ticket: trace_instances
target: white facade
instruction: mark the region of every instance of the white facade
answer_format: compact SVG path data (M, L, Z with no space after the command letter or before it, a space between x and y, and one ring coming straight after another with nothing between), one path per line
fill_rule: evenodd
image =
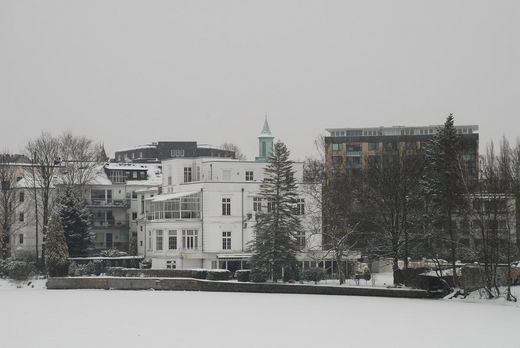
M266 202L259 202L260 185L264 176L265 162L242 161L227 159L201 158L179 158L162 162L163 168L163 177L162 194L156 195L151 191L138 192L138 200L145 201L145 214L139 214L138 225L138 236L139 254L151 259L153 268L226 268L233 270L244 267L249 257L248 244L253 238L256 211L267 209ZM315 235L309 230L300 232L300 240L307 245L319 245L322 237ZM303 206L313 204L310 197L301 190L300 205L302 213L306 210ZM303 174L303 163L294 163L297 182L301 182ZM308 226L307 215L302 214L302 226ZM307 256L303 252L298 258L303 259Z

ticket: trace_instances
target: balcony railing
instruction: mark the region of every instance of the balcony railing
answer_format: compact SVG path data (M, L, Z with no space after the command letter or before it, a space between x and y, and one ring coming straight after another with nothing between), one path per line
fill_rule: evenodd
M125 220L120 220L110 219L102 220L94 219L92 226L92 228L96 229L115 228L128 228L129 226L129 221Z
M89 201L88 202L88 207L92 207L94 208L98 207L113 208L124 208L128 209L130 206L130 199L116 200L101 200L93 199Z

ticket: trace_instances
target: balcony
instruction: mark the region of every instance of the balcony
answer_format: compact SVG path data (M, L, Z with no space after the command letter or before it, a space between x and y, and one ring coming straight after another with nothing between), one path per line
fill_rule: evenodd
M93 199L89 201L88 202L87 206L90 208L122 208L126 209L130 208L130 199L118 200L99 200Z
M103 220L93 219L92 229L128 229L129 227L129 221L125 220L119 220L111 219Z

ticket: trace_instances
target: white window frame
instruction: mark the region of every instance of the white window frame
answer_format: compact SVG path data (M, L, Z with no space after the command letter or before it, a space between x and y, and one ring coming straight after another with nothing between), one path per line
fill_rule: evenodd
M232 243L231 232L232 231L223 231L222 234L222 250L231 250Z
M159 251L163 251L164 249L164 235L163 230L156 230L155 233L156 237L155 244L156 242L155 249L155 250Z
M168 250L174 250L178 249L178 245L177 230L169 230L168 233ZM175 247L173 248L171 247L174 242ZM172 243L173 239L175 241Z
M246 171L245 172L245 181L254 181L254 171L250 170Z
M198 230L182 230L182 248L185 250L197 250L198 248Z
M231 198L229 197L222 197L222 201L221 199L222 205L222 216L231 216Z

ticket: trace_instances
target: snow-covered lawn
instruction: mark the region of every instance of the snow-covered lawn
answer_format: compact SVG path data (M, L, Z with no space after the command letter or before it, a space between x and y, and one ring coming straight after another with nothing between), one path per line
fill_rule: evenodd
M34 281L34 289L25 285L20 289L5 280L0 281L2 347L227 347L439 347L519 347L520 307L446 300L422 300L340 296L153 291L55 290L45 290L43 280Z

